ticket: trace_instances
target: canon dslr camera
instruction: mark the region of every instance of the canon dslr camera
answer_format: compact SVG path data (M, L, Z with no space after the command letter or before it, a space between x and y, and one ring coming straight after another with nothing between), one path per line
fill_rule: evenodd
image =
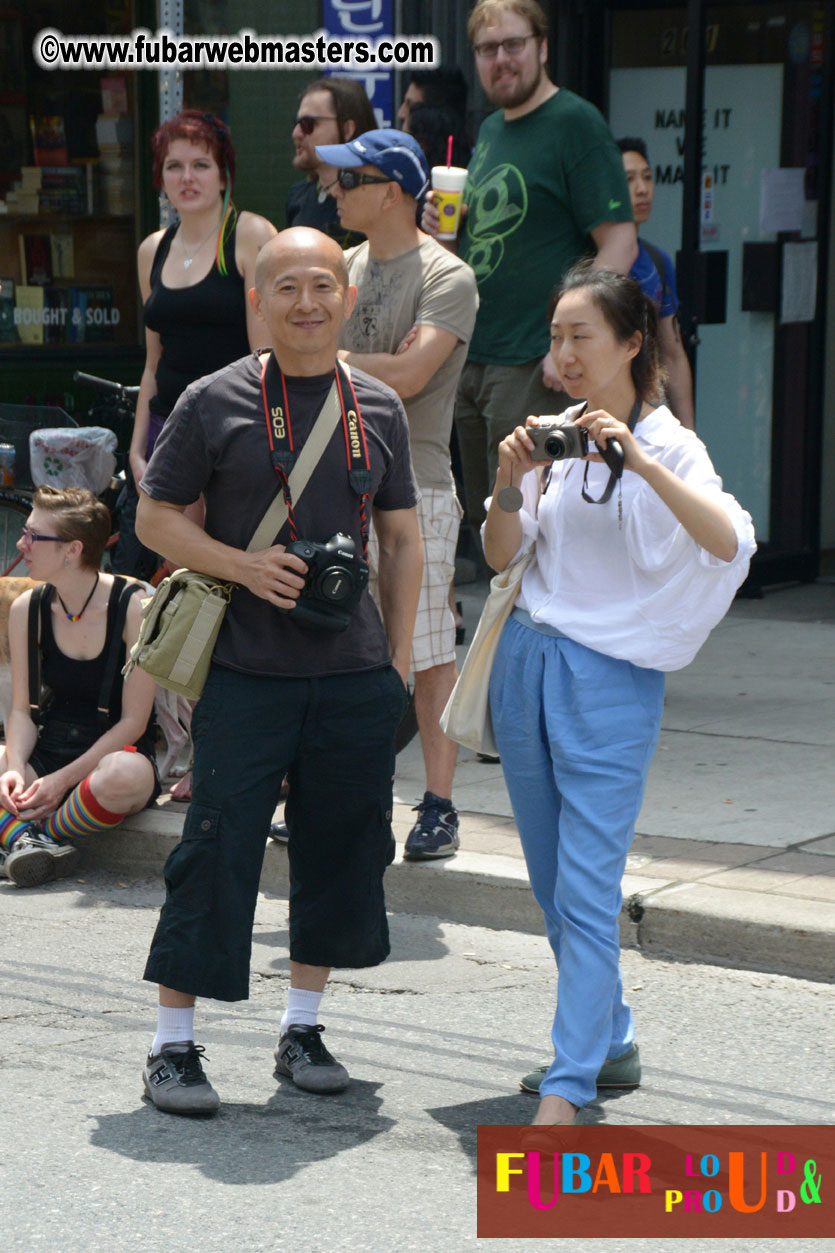
M585 457L589 452L589 438L586 429L569 420L565 421L558 417L545 416L539 418L536 424L527 427L527 433L535 445L530 458L535 462L558 461L566 459ZM593 440L591 451L599 453L614 475L619 478L622 474L624 462L623 450L617 440L609 439L605 448L598 446Z
M299 557L309 566L305 582L295 606L290 612L299 625L331 631L344 631L349 624L369 577L368 564L356 552L353 538L337 532L326 544L301 539L287 544L286 551Z

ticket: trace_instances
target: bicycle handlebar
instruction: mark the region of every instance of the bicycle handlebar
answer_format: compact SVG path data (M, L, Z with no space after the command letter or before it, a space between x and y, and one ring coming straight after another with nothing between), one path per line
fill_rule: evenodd
M126 399L136 399L139 392L139 386L131 386L94 376L81 371L75 371L73 377L75 382L93 387L103 392L112 393Z

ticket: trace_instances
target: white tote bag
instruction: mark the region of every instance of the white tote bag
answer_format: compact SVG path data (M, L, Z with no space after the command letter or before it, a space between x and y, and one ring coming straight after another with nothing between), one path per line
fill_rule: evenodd
M478 752L492 756L497 754L489 706L489 684L492 667L501 632L514 607L522 577L534 555L532 547L522 553L504 570L492 578L488 597L458 679L440 719L441 727L449 738Z

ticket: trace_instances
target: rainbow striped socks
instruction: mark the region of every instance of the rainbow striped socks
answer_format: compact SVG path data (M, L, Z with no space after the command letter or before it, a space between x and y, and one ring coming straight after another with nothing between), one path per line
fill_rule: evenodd
M125 813L114 813L101 805L94 797L88 776L70 794L56 812L43 821L42 826L46 834L59 841L75 838L79 835L90 834L117 826L126 817Z
M11 851L18 837L29 830L31 824L16 817L8 811L0 808L0 850L7 853Z

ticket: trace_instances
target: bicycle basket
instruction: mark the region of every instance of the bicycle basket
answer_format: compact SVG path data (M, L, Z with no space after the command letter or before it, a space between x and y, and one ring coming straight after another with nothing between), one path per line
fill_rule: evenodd
M32 488L30 459L29 436L32 431L53 427L76 427L78 423L59 406L43 406L0 403L0 443L12 444L15 450L14 477L14 486L26 490Z

